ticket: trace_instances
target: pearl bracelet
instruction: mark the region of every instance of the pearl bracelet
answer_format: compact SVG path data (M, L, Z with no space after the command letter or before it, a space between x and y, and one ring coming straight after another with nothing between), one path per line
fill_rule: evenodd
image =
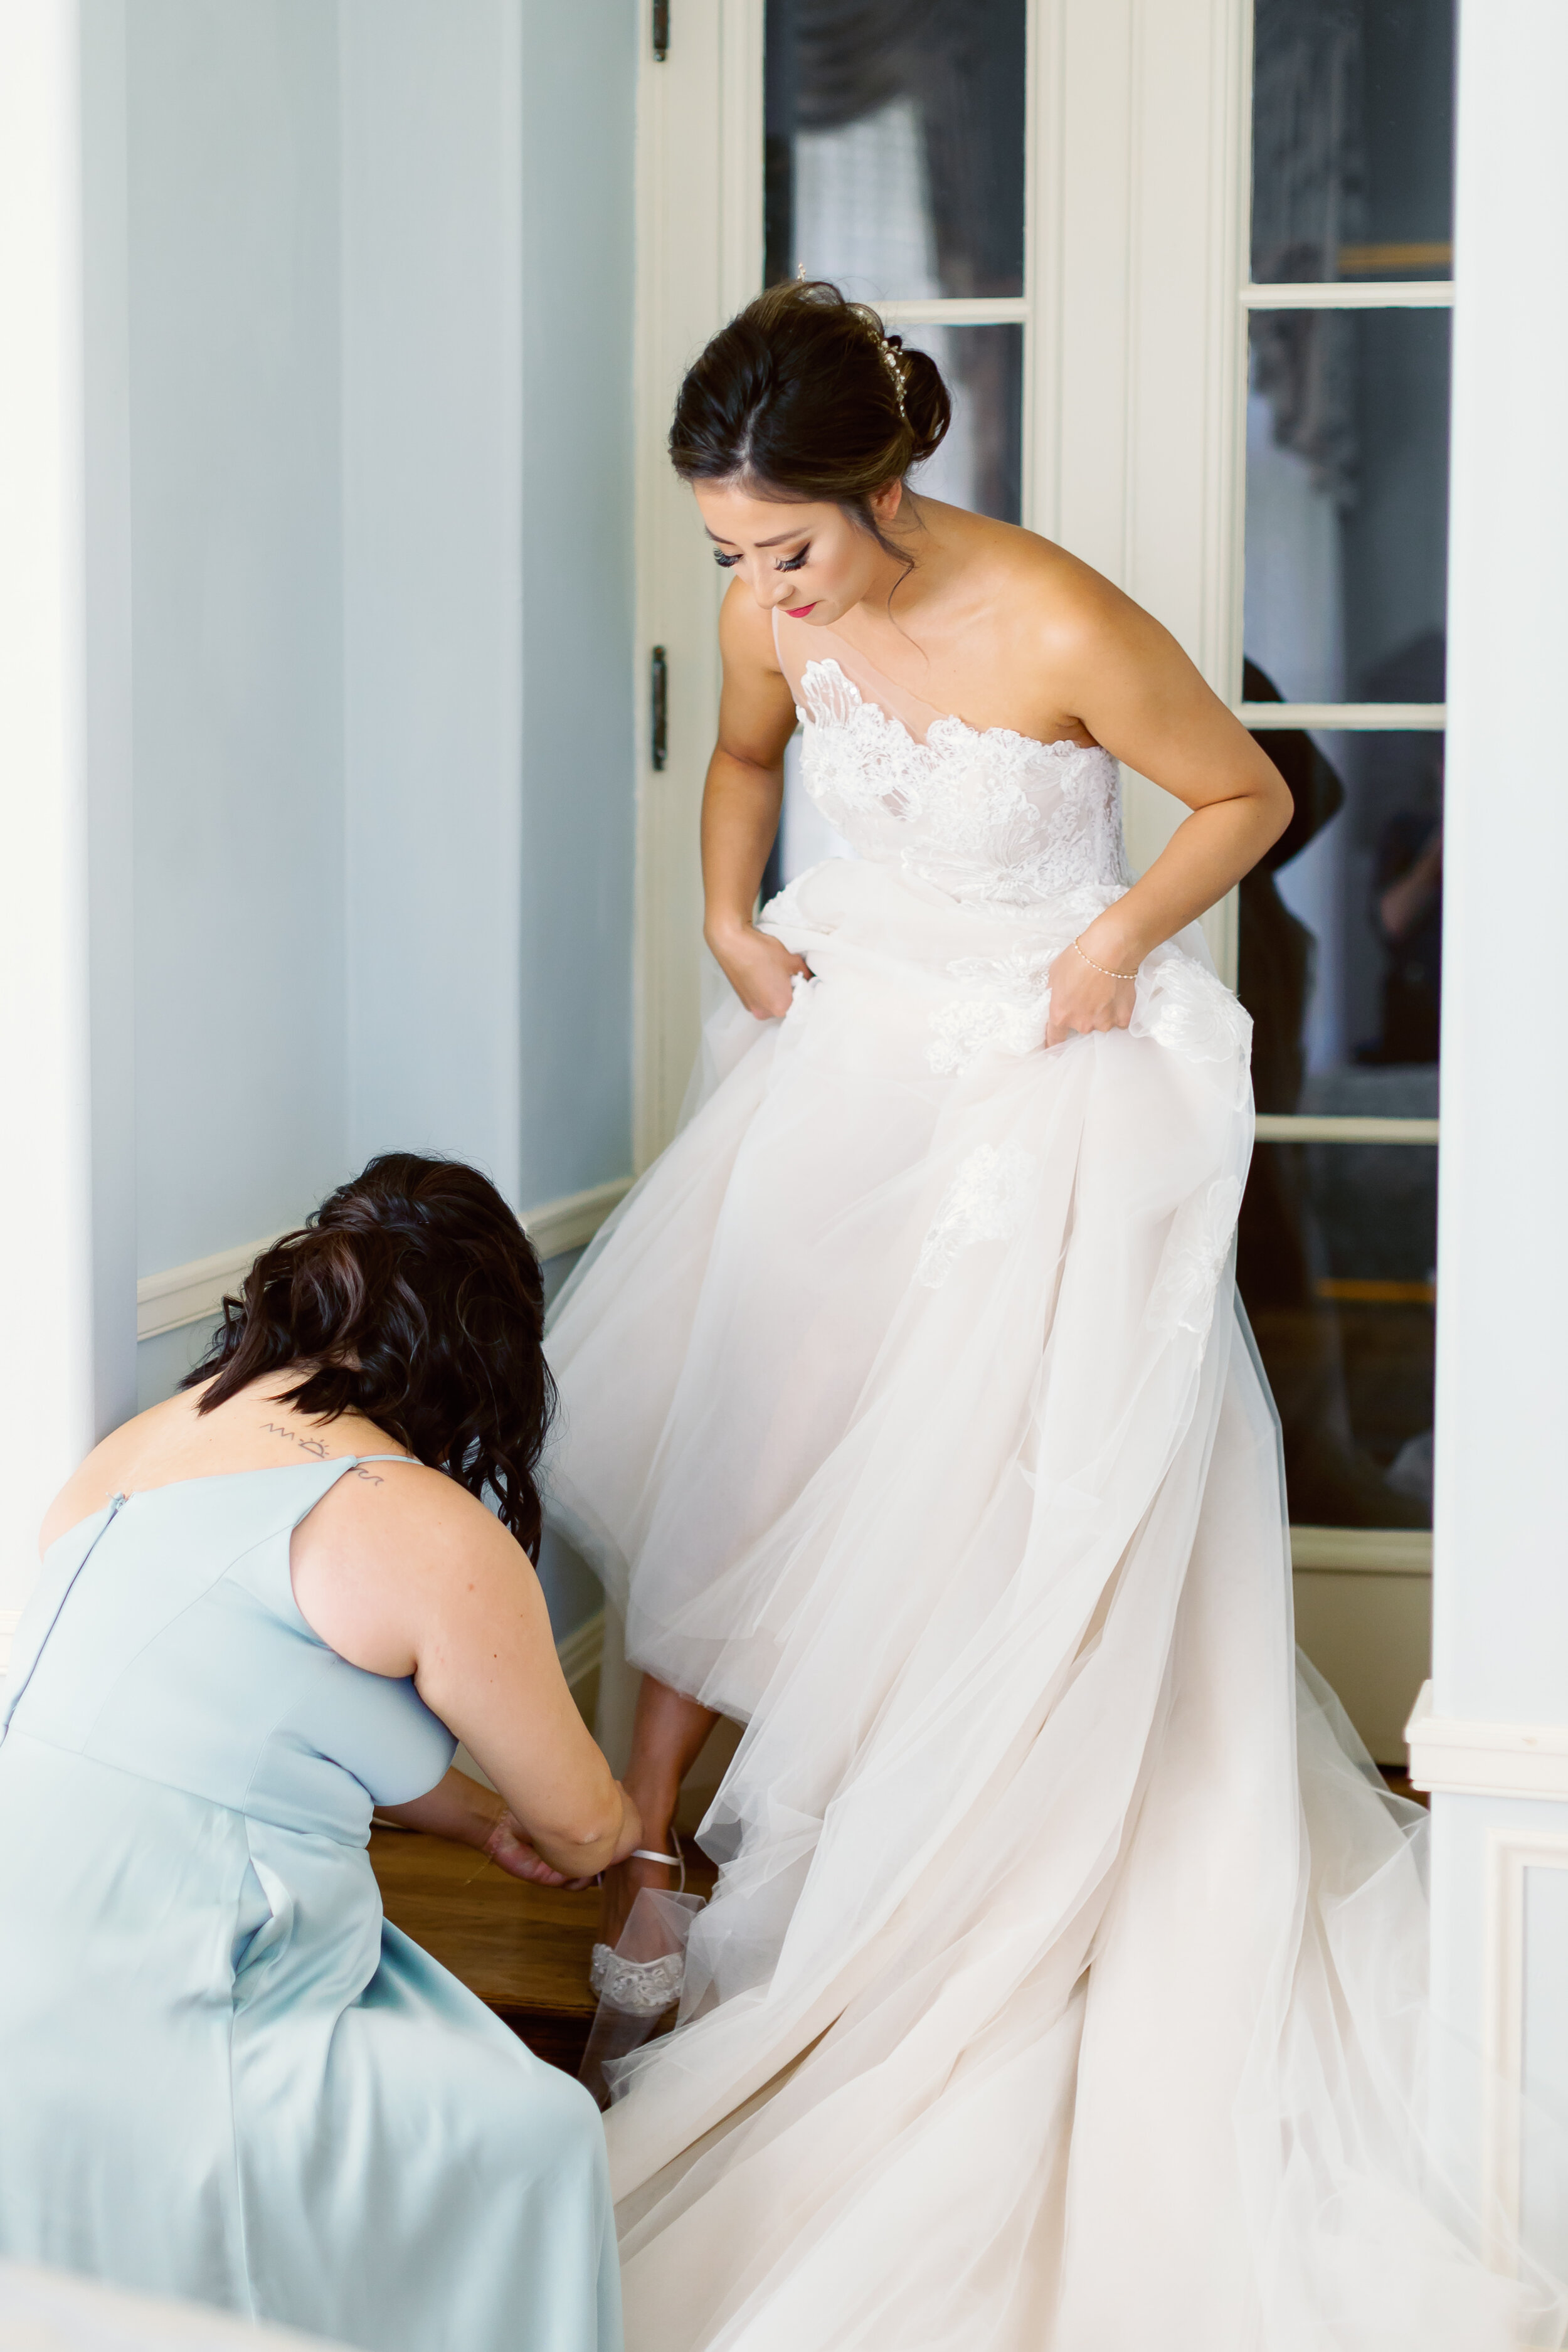
M1075 950L1088 966L1106 976L1120 981L1135 981L1138 977L1138 972L1129 973L1117 972L1100 965L1086 955L1076 939L1071 943Z

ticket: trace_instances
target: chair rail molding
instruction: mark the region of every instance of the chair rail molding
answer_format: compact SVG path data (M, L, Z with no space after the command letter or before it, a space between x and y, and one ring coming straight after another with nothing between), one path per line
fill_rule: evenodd
M1424 1684L1406 1727L1411 1782L1417 1788L1442 1795L1474 1795L1568 1801L1568 1726L1470 1720L1438 1716L1433 1711L1431 1682Z
M137 1284L137 1337L139 1341L217 1315L223 1298L263 1250L281 1236L275 1234L140 1279ZM542 1260L584 1245L592 1239L634 1181L627 1175L549 1202L523 1213L521 1223Z

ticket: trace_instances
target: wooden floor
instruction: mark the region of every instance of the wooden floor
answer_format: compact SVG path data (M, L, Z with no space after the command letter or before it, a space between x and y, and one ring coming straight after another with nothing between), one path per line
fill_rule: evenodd
M596 1887L578 1893L531 1885L509 1876L468 1847L414 1832L374 1828L369 1847L386 1916L479 1997L542 2057L576 2074L596 2006L587 1978L600 1904Z
M600 1906L597 1887L576 1893L529 1885L505 1874L468 1847L415 1832L373 1829L369 1850L386 1916L490 2007L539 2056L576 2074L597 2004L587 1982ZM710 1892L714 1873L698 1856L692 1873L693 1891Z
M575 2075L579 2068L596 2005L587 1981L596 1932L600 1895L595 1887L578 1893L536 1886L512 1878L467 1847L415 1832L375 1828L369 1847L386 1916L485 2001L539 2056ZM714 1871L700 1855L693 1858L689 1883L698 1893L710 1893ZM1384 1776L1397 1792L1427 1801L1402 1775L1389 1770Z

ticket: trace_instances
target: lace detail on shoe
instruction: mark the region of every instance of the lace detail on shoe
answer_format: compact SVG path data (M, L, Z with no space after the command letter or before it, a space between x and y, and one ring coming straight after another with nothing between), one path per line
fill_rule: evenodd
M1018 952L1001 959L964 958L951 961L946 968L953 979L981 990L978 994L952 998L930 1016L935 1041L928 1051L928 1065L935 1075L963 1073L989 1050L1021 1057L1042 1045L1049 1008L1048 972L1057 950L1043 953Z
M980 1240L1009 1241L1020 1230L1038 1173L1038 1161L1016 1143L979 1146L963 1160L924 1238L916 1273L917 1281L929 1287L941 1287L959 1254Z
M684 1952L675 1951L646 1962L625 1959L605 1943L595 1943L590 1971L590 1988L606 2007L629 2015L646 2017L659 2015L679 1999L684 1975Z
M1220 1273L1237 1219L1242 1187L1234 1177L1223 1175L1183 1202L1173 1217L1146 1310L1147 1324L1156 1335L1169 1339L1182 1328L1202 1338L1209 1328Z
M922 744L899 721L865 698L834 659L809 661L803 675L801 719L809 725L802 772L806 792L860 856L891 865L953 897L1002 911L1037 909L1042 900L1120 891L1129 881L1121 835L1117 763L1102 748L1067 741L1047 744L1005 728L974 729L955 716L934 719Z

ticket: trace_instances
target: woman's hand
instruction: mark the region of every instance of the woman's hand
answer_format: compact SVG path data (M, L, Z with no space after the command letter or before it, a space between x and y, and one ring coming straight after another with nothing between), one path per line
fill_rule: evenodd
M1110 953L1097 953L1091 928L1085 935L1084 950L1070 944L1054 961L1048 973L1050 1002L1044 1044L1047 1048L1063 1043L1068 1036L1128 1027L1135 1006L1135 980L1112 975L1132 971L1131 960L1104 971L1094 968L1100 963L1110 967Z
M483 1839L479 1841L480 1850L503 1871L521 1879L549 1886L580 1886L590 1883L585 1880L571 1881L542 1859L512 1812L503 1810Z
M592 1877L570 1878L545 1861L515 1815L503 1808L482 1838L476 1840L486 1855L510 1874L539 1885L580 1889L594 1883ZM605 1869L614 1868L642 1842L642 1823L637 1806L621 1787L622 1821L614 1853Z
M780 940L747 923L719 927L710 925L706 934L708 945L744 1007L759 1021L781 1018L789 1012L793 1000L793 977L811 978L810 969L804 959L787 950Z

